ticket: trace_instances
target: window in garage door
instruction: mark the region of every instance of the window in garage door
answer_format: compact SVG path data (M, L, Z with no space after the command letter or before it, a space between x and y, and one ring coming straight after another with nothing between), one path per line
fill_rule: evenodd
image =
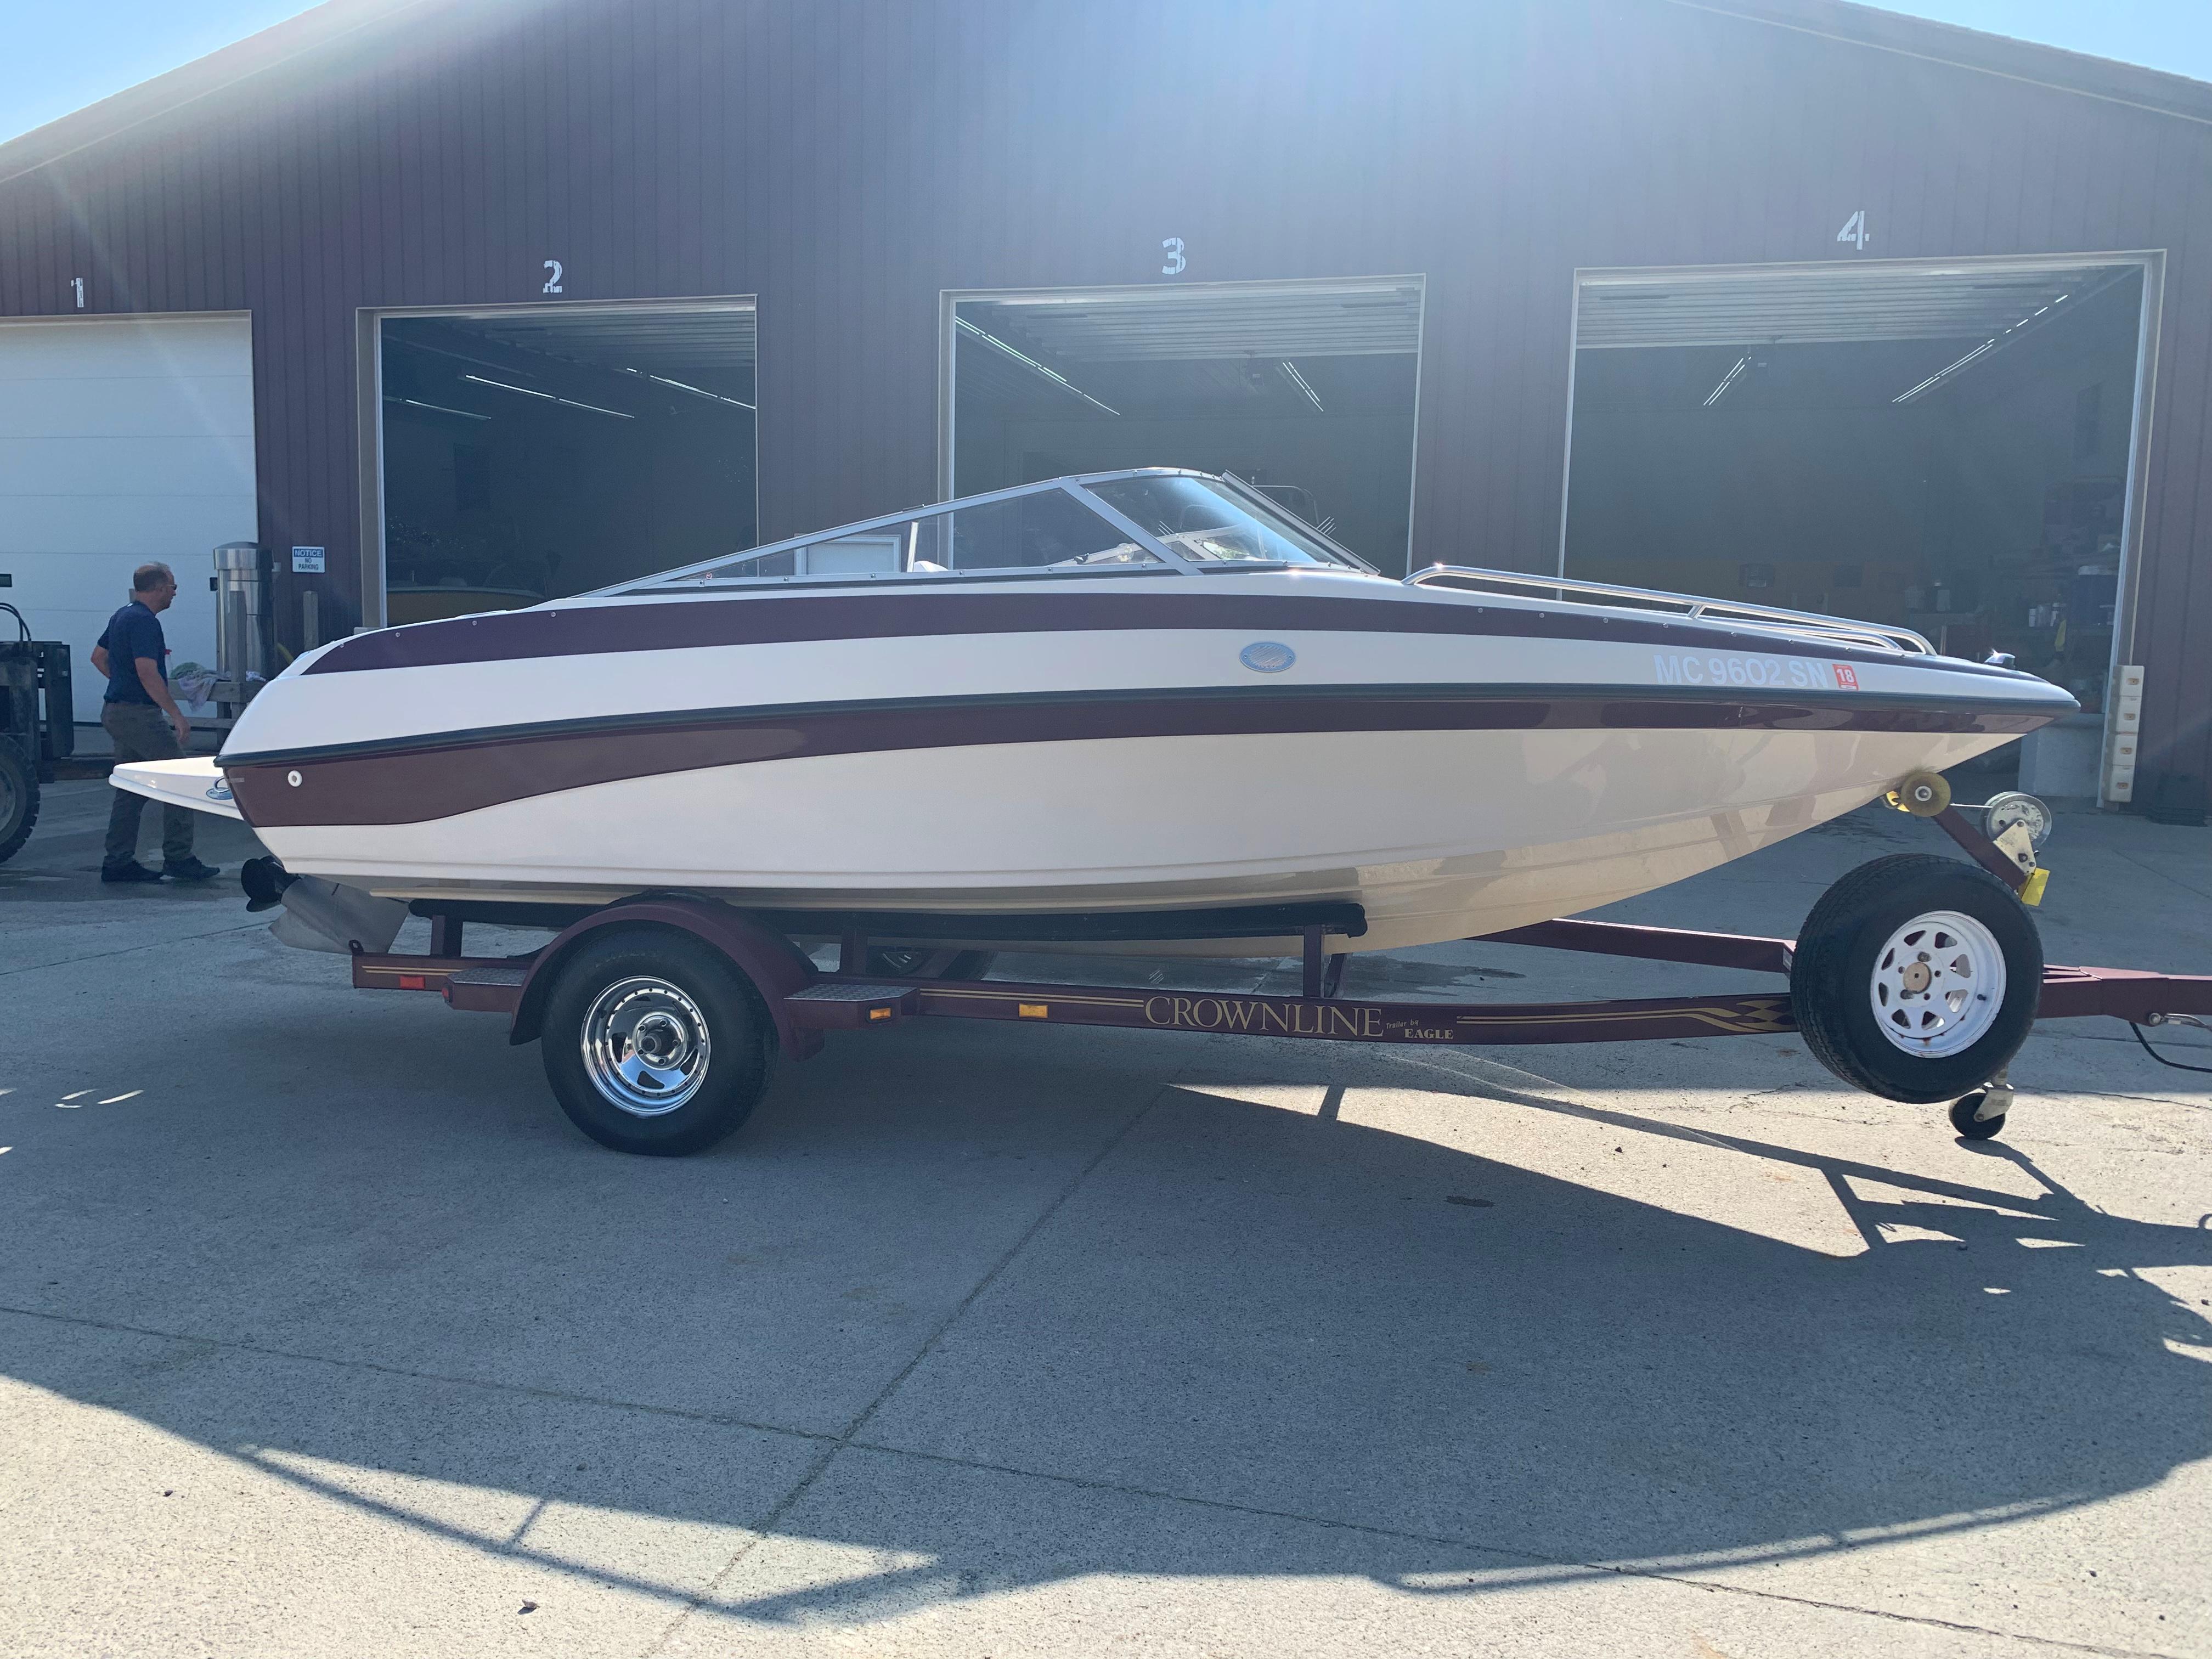
M947 294L944 316L943 490L951 498L1073 473L1159 465L1235 473L1355 552L1395 574L1405 571L1411 525L1418 368L1425 283L1420 276Z

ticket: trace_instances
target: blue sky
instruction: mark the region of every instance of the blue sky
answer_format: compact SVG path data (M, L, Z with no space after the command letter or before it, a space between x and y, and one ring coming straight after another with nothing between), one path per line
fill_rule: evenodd
M91 9L58 0L0 0L0 35L8 47L0 56L0 140L15 136L304 10L297 0L105 0ZM1913 0L1890 8L1973 27L2148 65L2212 82L2212 0Z

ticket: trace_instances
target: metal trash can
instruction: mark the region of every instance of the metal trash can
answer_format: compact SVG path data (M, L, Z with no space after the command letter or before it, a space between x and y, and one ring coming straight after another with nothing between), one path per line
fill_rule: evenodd
M251 699L268 674L269 561L265 550L255 543L222 544L213 550L216 597L216 682L213 694L223 717L230 718Z

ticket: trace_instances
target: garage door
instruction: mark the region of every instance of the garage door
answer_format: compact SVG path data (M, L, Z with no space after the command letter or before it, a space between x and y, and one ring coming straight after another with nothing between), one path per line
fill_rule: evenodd
M1945 653L1980 659L1994 650L2073 692L2083 709L2025 746L2026 787L2072 797L2098 793L2097 747L2112 667L2125 643L2124 556L2134 483L2137 366L2143 351L2147 275L2141 258L2118 253L2042 259L1585 272L1579 274L1564 570L1574 576L1861 618L1916 629ZM2124 769L2102 778L2106 799L2126 799L2133 787Z
M132 568L150 559L169 562L179 577L179 599L163 620L173 666L189 661L213 664L216 608L208 585L215 545L257 538L250 321L242 317L0 321L0 572L13 579L1 596L21 608L38 637L66 641L72 649L77 720L97 721L103 688L84 660L112 611L127 599Z
M574 305L391 314L379 319L380 452L386 623L398 624L532 605L745 550L756 544L756 313L749 297L700 301Z

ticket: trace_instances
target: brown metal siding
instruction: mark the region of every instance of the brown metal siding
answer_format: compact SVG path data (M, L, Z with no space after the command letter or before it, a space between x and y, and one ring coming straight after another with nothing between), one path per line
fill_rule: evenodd
M1880 258L2169 249L2144 520L2139 657L2149 665L2145 765L2211 772L2212 621L2212 126L2177 116L1657 0L1386 0L1352 11L1316 0L1246 0L1197 9L1159 0L545 0L532 8L441 3L0 185L0 314L65 313L70 276L86 275L92 312L247 309L254 315L262 539L329 546L325 616L357 592L356 308L539 301L544 258L564 261L563 300L757 294L761 306L761 532L771 537L927 499L934 492L937 295L945 288L1158 282L1160 239L1186 238L1191 280L1420 272L1429 279L1417 467L1416 556L1547 568L1558 549L1574 269L1860 258L1832 239L1849 212L1867 209Z

